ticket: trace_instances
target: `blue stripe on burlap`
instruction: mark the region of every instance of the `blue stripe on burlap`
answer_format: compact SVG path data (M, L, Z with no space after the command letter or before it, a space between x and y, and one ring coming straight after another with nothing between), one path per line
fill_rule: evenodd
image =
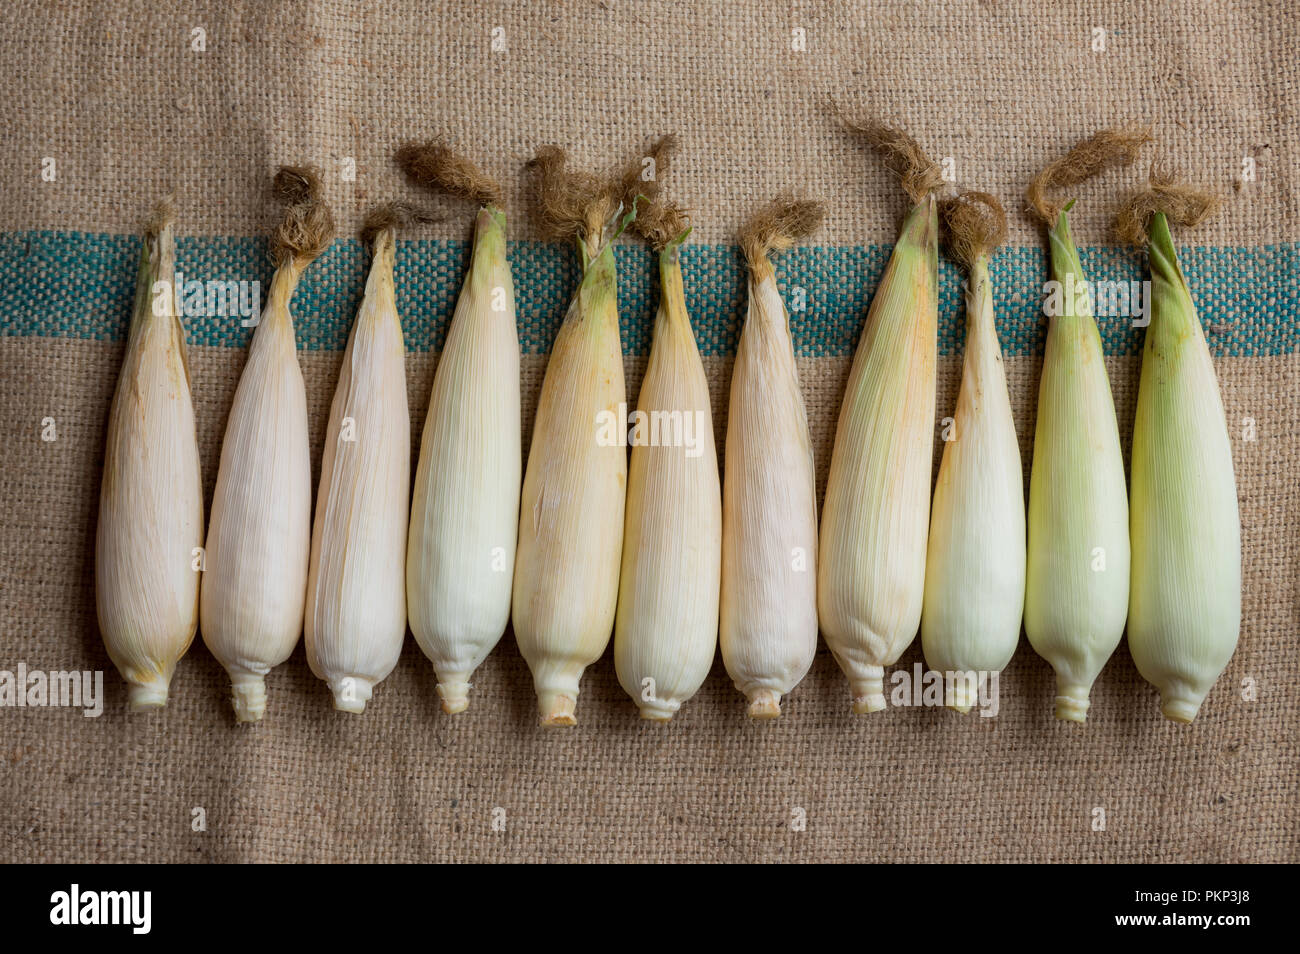
M123 341L130 313L140 237L58 231L0 233L0 334ZM1300 351L1300 245L1288 244L1247 248L1194 247L1179 252L1215 354L1237 356L1291 354ZM791 313L796 352L809 358L852 354L869 303L890 252L890 246L796 248L777 261L778 280L792 306L801 287L807 308ZM414 240L399 242L396 283L408 348L440 350L468 262L469 246L464 241ZM298 344L303 349L342 349L363 288L368 256L357 240L341 240L308 270L293 300ZM709 355L733 354L745 307L744 271L737 247L718 245L687 245L683 260L687 298L702 353ZM521 241L509 243L523 353L545 354L579 276L572 247ZM1007 355L1041 353L1044 331L1040 314L1046 255L1040 248L1003 248L991 264L999 331ZM264 238L184 237L178 239L178 265L186 278L204 281L261 281L264 295L272 276ZM643 244L617 246L623 343L626 353L647 354L655 299L653 256ZM948 261L941 262L939 352L960 352L962 338L961 273ZM1082 248L1083 266L1092 280L1131 281L1143 279L1141 255L1125 248ZM193 344L244 347L253 333L237 317L189 317L188 332ZM1142 338L1126 318L1101 321L1105 350L1113 354L1137 353Z

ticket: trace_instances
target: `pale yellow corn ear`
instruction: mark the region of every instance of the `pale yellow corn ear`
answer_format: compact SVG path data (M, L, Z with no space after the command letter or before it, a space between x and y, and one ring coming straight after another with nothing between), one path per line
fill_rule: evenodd
M1133 438L1131 519L1132 575L1128 622L1128 646L1140 674L1160 690L1162 713L1173 721L1190 723L1236 649L1241 623L1241 534L1230 437L1211 355L1187 284L1179 265L1165 213L1157 211L1151 220L1148 245L1152 287Z
M497 207L479 210L470 271L462 288L435 374L420 449L410 523L406 579L411 628L420 647L435 667L443 710L454 714L467 708L471 676L503 635L509 618L517 538L521 476L520 356L512 278L506 257L505 214Z
M327 426L311 545L304 625L307 660L314 674L329 684L336 710L362 713L376 685L392 671L400 655L406 631L405 559L410 481L410 425L405 386L405 348L394 290L395 228L387 224L373 237L373 256L365 293L347 344Z
M334 227L327 208L319 198L319 183L312 171L284 168L276 177L277 190L289 205L273 246L277 267L231 407L223 442L209 526L201 602L201 630L205 643L231 676L235 715L239 722L260 721L266 708L265 674L290 656L302 631L311 539L311 469L305 388L297 356L289 301L305 268L329 245Z
M922 647L929 668L945 674L946 704L965 713L976 703L979 683L1003 669L1014 654L1020 635L1025 593L1026 529L1023 470L995 322L989 262L992 249L1005 233L1005 219L996 199L981 193L969 193L948 208L953 250L969 269L966 299L967 332L961 382L954 415L946 434L931 510L921 626Z
M128 708L138 710L165 705L174 666L189 647L197 627L203 521L203 494L184 330L175 305L175 245L170 206L163 203L147 231L138 271L136 295L124 361L110 410L96 538L95 571L97 617L109 656L128 682Z
M625 424L617 419L626 400L616 298L616 273L612 245L606 244L587 264L580 286L555 339L540 394L522 491L513 595L513 625L519 649L532 670L542 724L549 727L576 725L575 709L581 675L603 653L611 638L617 603L625 509L627 455L622 436Z
M894 663L917 635L923 601L935 419L937 328L937 216L934 196L926 195L909 211L873 301L851 370L837 428L822 514L818 576L818 611L823 635L850 683L854 712L867 713L884 709L883 668Z
M1130 557L1127 492L1117 423L1099 332L1091 311L1086 281L1068 223L1068 205L1049 232L1052 288L1047 300L1050 322L1040 384L1028 510L1026 588L1024 623L1026 635L1036 652L1052 664L1057 678L1056 717L1065 720L1085 723L1091 687L1122 637L1128 605Z
M789 247L793 236L811 234L824 214L819 204L780 199L756 216L741 234L749 270L747 315L739 339L731 383L725 453L722 566L719 639L726 671L747 701L751 719L779 718L782 699L806 676L816 653L818 629L816 601L818 550L814 458L787 313L768 254L771 249Z
M722 524L720 484L707 380L686 309L678 239L668 243L660 253L661 296L651 351L629 440L632 446L628 480L622 562L614 640L616 670L621 684L637 704L643 719L667 722L699 688L710 670L717 645Z

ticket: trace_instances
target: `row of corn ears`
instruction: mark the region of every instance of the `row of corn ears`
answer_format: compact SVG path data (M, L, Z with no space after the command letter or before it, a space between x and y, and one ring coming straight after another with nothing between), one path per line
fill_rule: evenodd
M820 226L822 206L783 195L753 217L739 235L749 271L749 304L731 381L724 484L719 479L707 383L687 312L680 260L686 214L658 194L675 140L659 140L646 161L609 177L574 171L554 146L534 159L544 232L578 243L583 277L555 340L540 394L526 470L522 467L518 339L500 186L440 142L402 147L397 162L416 180L479 202L471 263L435 374L412 488L402 335L393 280L397 227L424 214L388 204L367 220L373 262L330 412L313 522L306 400L288 304L301 274L332 240L333 224L311 170L282 168L275 183L287 212L272 244L277 272L229 413L205 544L201 480L184 331L169 294L176 262L171 211L163 206L147 230L127 351L110 414L96 547L96 594L100 628L134 710L164 705L173 669L198 629L231 677L236 718L256 722L266 711L266 673L289 657L303 633L309 662L341 710L359 712L398 660L408 625L435 668L444 711L465 710L472 676L511 622L535 683L542 725L575 725L580 676L614 640L617 677L646 719L667 721L702 685L718 649L753 718L772 718L812 664L819 628L849 680L855 712L885 708L884 675L920 631L926 662L940 673L999 673L1012 658L1021 630L1057 673L1056 716L1084 722L1091 687L1127 628L1131 655L1170 719L1190 723L1233 653L1240 628L1240 529L1230 443L1212 360L1170 237L1168 218L1191 225L1210 211L1211 199L1161 177L1126 206L1128 233L1145 231L1152 285L1128 488L1098 329L1085 299L1069 298L1049 322L1026 517L1020 456L994 320L989 262L1005 234L1005 216L993 196L970 192L942 200L943 178L913 140L894 128L845 120L892 165L912 201L856 351L841 410L818 535L813 454L785 308L770 257ZM662 294L637 410L694 430L695 442L625 441L625 396L612 240L631 223L657 248ZM1101 132L1046 168L1029 189L1030 204L1049 227L1051 277L1069 288L1085 279L1064 209L1049 194L1135 157L1145 132ZM956 411L931 499L940 219L955 257L968 269L966 350ZM976 704L976 682L950 679L944 703L962 712ZM620 439L599 438L612 420Z

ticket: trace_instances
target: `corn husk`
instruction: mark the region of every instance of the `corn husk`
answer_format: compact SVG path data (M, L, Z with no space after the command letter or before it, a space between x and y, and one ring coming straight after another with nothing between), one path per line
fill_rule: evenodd
M1127 493L1117 422L1099 333L1086 292L1086 279L1068 223L1069 204L1059 209L1046 198L1046 188L1078 183L1113 164L1131 162L1147 134L1104 131L1090 138L1044 169L1029 187L1029 203L1049 226L1050 276L1061 294L1049 298L1049 327L1040 384L1028 507L1025 632L1034 650L1055 668L1057 719L1085 723L1091 687L1122 636L1127 612L1130 558Z
M638 705L642 719L667 722L699 688L709 672L717 645L722 534L721 492L707 380L687 313L680 260L681 237L669 240L659 253L661 297L654 329L652 349L638 399L638 416L645 416L633 429L619 593L615 627L615 665L620 683Z
M1171 720L1190 724L1236 648L1241 624L1241 536L1231 442L1211 355L1170 234L1166 210L1175 215L1188 200L1203 206L1186 224L1198 221L1215 205L1212 199L1157 178L1153 181L1156 210L1150 217L1147 247L1152 281L1150 323L1146 332L1133 437L1130 520L1132 568L1128 621L1128 646L1140 674L1159 689L1161 712Z
M587 266L579 289L556 338L541 391L521 500L521 513L513 597L513 622L520 650L532 670L542 723L550 727L576 724L575 709L581 672L602 654L609 641L616 609L626 489L626 452L622 446L596 444L595 419L600 410L616 411L625 398L615 292L616 275L612 249L607 246Z
M312 538L303 630L308 662L314 674L330 686L336 710L362 713L375 687L397 664L406 632L405 560L410 476L410 429L404 371L405 348L396 304L393 274L396 247L394 211L386 207L372 217L373 256L365 293L345 351L327 427Z
M1020 635L1025 589L1026 537L1022 465L995 323L989 267L990 255L1005 234L1005 218L995 198L982 193L969 193L945 205L955 256L969 268L966 300L967 334L961 382L950 436L944 446L931 509L921 630L925 660L931 669L948 674L946 704L965 713L975 703L978 681L1002 670L1014 654Z
M174 303L175 251L171 206L164 202L147 228L138 272L136 296L124 361L110 410L96 540L95 569L97 618L110 657L128 683L128 705L132 711L165 705L172 673L193 640L198 621L199 563L203 541L203 491L190 386L185 331Z
M627 483L626 423L617 419L626 401L617 305L617 278L612 245L622 209L623 182L566 171L564 151L544 146L533 163L540 174L540 205L551 236L577 239L583 276L553 344L540 394L522 490L512 609L513 627L520 650L532 672L543 727L575 726L580 676L603 653L611 637L617 606Z
M853 711L866 713L884 709L883 668L894 663L917 635L923 601L934 431L938 277L938 224L934 191L943 185L938 170L906 135L874 124L858 128L876 148L893 160L913 201L873 301L854 359L838 421L822 514L817 606L824 637L850 682Z
M463 285L435 374L421 442L410 521L406 579L411 629L420 647L434 665L443 711L456 714L468 707L468 691L474 673L503 635L509 618L518 529L521 476L520 354L512 279L506 255L506 220L497 186L440 143L404 147L397 160L413 178L480 202L469 273Z
M266 709L266 673L290 656L302 631L311 539L311 470L305 389L297 357L289 302L304 270L328 245L334 231L329 212L318 196L319 184L312 170L285 168L276 176L277 190L289 206L273 246L277 268L232 404L224 437L210 521L201 602L201 629L206 645L231 676L236 717L239 722L260 721Z
M1129 579L1128 503L1118 429L1099 332L1086 297L1065 296L1063 313L1051 316L1040 383L1028 512L1025 632L1035 651L1053 665L1057 679L1056 716L1062 720L1085 722L1091 687L1121 639L1126 621ZM1050 233L1051 277L1065 287L1081 287L1085 278L1064 210Z
M749 268L747 316L739 340L731 384L725 463L720 628L721 653L729 676L748 701L748 715L763 719L779 717L781 698L792 691L808 672L816 652L818 628L816 600L817 544L816 490L813 452L786 311L768 254L817 229L824 212L819 204L782 197L753 218L740 235Z

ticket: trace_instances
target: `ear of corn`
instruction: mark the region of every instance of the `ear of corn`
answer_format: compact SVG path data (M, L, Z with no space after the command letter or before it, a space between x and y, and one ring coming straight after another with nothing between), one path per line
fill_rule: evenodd
M463 286L434 378L417 467L407 558L407 587L412 632L435 668L443 709L451 714L466 709L471 676L502 636L509 618L519 515L521 448L519 353L512 279L506 258L505 215L499 208L480 209L470 270Z
M184 330L174 304L175 244L169 209L163 206L145 238L125 357L110 411L96 540L95 575L98 620L108 653L128 684L128 703L132 711L165 705L173 669L194 638L198 620L199 579L197 550L203 544L203 495Z
M945 443L934 495L929 530L921 631L925 659L932 669L946 673L1001 672L1014 653L1019 637L1025 593L1026 532L1022 466L994 318L988 254L978 254L971 263L966 301L967 334L962 376L950 439ZM953 679L947 704L964 713L975 703L970 680Z
M817 552L816 493L813 454L786 311L773 274L748 280L749 308L739 341L731 385L725 462L724 535L720 642L728 675L749 701L750 717L773 718L780 715L780 701L806 676L816 652L818 630L816 604Z
M311 533L311 473L305 389L297 358L289 302L302 270L290 263L276 271L232 405L224 437L210 521L201 606L202 631L205 643L231 675L235 713L239 721L260 721L266 706L265 674L290 656L302 630Z
M781 697L791 692L808 672L816 652L818 630L816 592L818 552L815 474L813 452L786 311L768 254L770 249L787 247L795 234L811 234L824 214L820 206L781 198L757 215L741 234L749 269L747 316L738 343L731 384L725 462L720 628L720 645L727 673L748 701L750 718L779 718Z
M394 291L395 230L390 226L377 232L366 291L348 341L326 433L310 554L304 633L308 662L313 672L330 686L337 710L362 713L375 685L391 672L399 657L406 630L405 562L410 473L410 426L406 398L403 337Z
M1160 690L1162 713L1171 720L1190 723L1235 650L1241 621L1241 568L1240 527L1231 445L1213 363L1189 289L1178 262L1165 214L1158 211L1151 219L1148 244L1152 286L1150 325L1146 331L1132 451L1132 585L1129 602L1128 633L1129 649L1140 673Z
M917 634L923 601L933 446L937 336L937 217L934 196L925 196L909 212L871 306L851 370L838 422L822 516L818 578L818 607L822 631L839 664L849 678L855 712L864 713L884 709L883 667L894 663Z
M680 242L670 242L660 254L661 296L650 357L638 400L638 427L646 431L632 448L628 479L623 553L615 631L615 664L620 683L638 705L643 718L665 722L700 688L711 666L717 642L722 525L720 487L707 381L686 310L680 259Z
M595 248L583 243L584 276L556 337L542 384L521 496L519 537L513 596L513 625L519 647L533 674L543 726L573 726L581 673L603 653L611 637L617 604L627 476L627 453L621 441L598 442L598 426L602 412L617 418L625 393L616 293L616 270L612 246L597 237Z
M334 227L327 208L318 198L319 182L310 170L282 169L276 177L277 192L290 204L273 246L278 266L231 407L223 442L210 520L200 608L201 629L205 643L232 678L235 717L242 722L260 721L266 709L266 673L290 656L302 631L311 539L311 470L305 387L297 356L289 301L305 268L328 246Z
M1035 651L1053 665L1057 678L1056 716L1069 721L1085 722L1091 687L1123 635L1128 600L1129 566L1128 504L1117 423L1099 334L1086 294L1063 294L1059 314L1051 315L1040 385L1028 513L1026 591L1024 621L1026 634ZM1062 211L1050 233L1051 278L1067 291L1085 289L1085 278L1068 224L1068 212Z

